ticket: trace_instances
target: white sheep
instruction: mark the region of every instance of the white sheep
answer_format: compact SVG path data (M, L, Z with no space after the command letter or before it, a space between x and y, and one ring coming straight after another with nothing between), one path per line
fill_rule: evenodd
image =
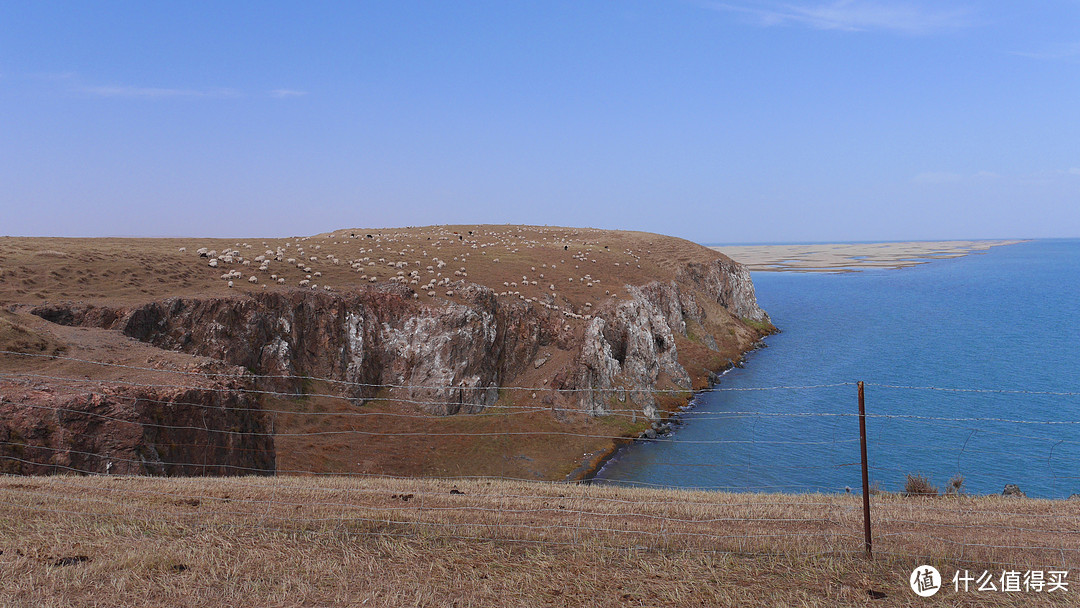
M258 279L256 275L251 275L248 280L248 282L254 284L258 283Z
M217 258L213 258L209 260L208 265L209 267L213 268L217 268L218 264L218 262Z

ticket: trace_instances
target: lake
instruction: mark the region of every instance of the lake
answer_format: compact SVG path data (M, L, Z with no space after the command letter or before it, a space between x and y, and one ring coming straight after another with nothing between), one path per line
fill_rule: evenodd
M753 276L759 302L782 332L766 339L766 347L747 355L745 367L726 372L713 390L698 394L672 435L627 447L600 471L597 482L749 491L836 492L861 489L856 381L865 382L871 484L885 490L902 490L908 473L922 474L941 489L957 474L964 476L966 492L1000 494L1005 484L1015 483L1031 497L1061 498L1080 492L1080 239L1028 241L954 259L937 260L914 267L840 274L756 272Z

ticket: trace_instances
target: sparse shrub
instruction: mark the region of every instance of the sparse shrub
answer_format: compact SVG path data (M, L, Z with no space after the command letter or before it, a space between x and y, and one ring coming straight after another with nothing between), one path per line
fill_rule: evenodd
M927 477L920 474L914 474L910 473L906 475L905 490L905 495L909 496L936 497L940 494L938 488L933 485Z
M960 495L964 494L964 486L966 479L962 474L957 473L949 480L945 491L946 495Z

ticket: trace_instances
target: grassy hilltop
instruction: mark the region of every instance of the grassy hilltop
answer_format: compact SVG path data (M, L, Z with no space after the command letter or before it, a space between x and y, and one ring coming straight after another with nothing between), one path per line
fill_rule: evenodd
M749 289L749 302L757 313L747 273L740 284L715 268L741 268L719 253L685 240L648 233L530 226L439 226L395 229L347 229L308 237L223 239L116 239L0 238L0 349L99 361L128 368L0 355L0 370L101 381L100 389L134 382L146 386L197 382L198 377L170 375L168 369L264 374L315 377L294 388L274 385L258 397L273 426L277 472L388 473L402 475L491 475L550 480L585 474L624 439L638 436L653 423L633 396L613 392L584 412L575 389L611 379L595 379L597 366L635 356L633 349L669 349L678 356L654 378L618 379L631 389L660 390L655 399L660 418L686 402L690 389L706 388L710 372L728 367L771 328L766 317L741 316L735 304L715 300L748 297L715 290ZM417 396L392 388L343 399L343 367L323 363L342 357L344 328L322 327L294 339L290 352L309 351L305 362L288 361L271 368L243 352L273 349L266 329L251 330L239 309L277 294L286 300L272 315L308 311L300 318L310 326L327 325L321 307L340 308L341 298L363 296L369 302L363 348L369 348L381 326L403 325L396 335L421 344L426 335L466 347L484 331L463 335L457 317L405 327L408 318L469 314L480 320L499 311L510 311L490 326L499 333L492 347L508 350L479 371L506 387L482 409L453 416L431 416L427 403L441 403L447 396ZM360 378L364 382L443 384L469 380L462 371L420 378L408 370L433 358L473 357L481 353L442 352L424 355L407 344L402 356L373 364L375 355L366 355L365 364L382 367ZM149 305L178 299L196 303L210 312L190 318L188 327L160 327L178 318L172 306L159 321L147 320L132 330ZM642 308L621 309L644 297L634 289L650 285L667 306L664 319L642 317ZM71 396L84 389L73 382L50 381L52 390ZM591 319L607 315L602 335L587 335ZM11 402L26 396L26 387L0 386ZM596 354L603 361L583 360L590 343ZM664 364L653 352L644 367ZM444 362L464 369L475 361Z

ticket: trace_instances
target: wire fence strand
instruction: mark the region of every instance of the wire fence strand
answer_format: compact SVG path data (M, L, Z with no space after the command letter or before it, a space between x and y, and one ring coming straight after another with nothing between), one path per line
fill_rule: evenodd
M0 373L10 391L0 401L0 471L50 473L44 478L0 477L0 506L33 518L110 518L142 526L170 520L180 525L241 529L251 519L264 529L295 530L328 525L344 534L580 545L588 537L603 545L753 554L854 555L861 553L862 517L857 490L850 487L859 466L855 408L826 407L820 412L806 406L807 393L855 387L854 382L748 387L713 387L700 392L677 388L636 391L621 388L370 384L310 376L280 376L162 369L0 350L0 355L85 364L126 371L171 374L194 381L156 382L52 373L47 369ZM961 479L957 487L870 491L877 554L906 560L925 557L1000 566L1047 564L1080 567L1080 519L1070 502L967 495ZM923 414L900 410L868 412L870 460L867 469L877 481L912 479L909 455L924 455L923 433L950 433L956 440L934 447L934 454L955 461L957 470L1009 460L1053 487L1070 487L1080 458L1073 419ZM489 390L563 395L688 395L748 391L776 393L767 410L685 409L672 420L693 428L709 422L719 428L743 425L741 433L702 438L674 429L644 440L637 433L585 431L572 417L589 417L578 407L518 403L514 397L449 416L434 410L463 404L424 391ZM258 442L317 441L325 439L403 452L429 441L490 441L491 459L503 459L495 475L389 475L352 469L279 465L280 453L257 465L268 449ZM535 480L509 465L521 441L599 441L672 450L646 459L658 478L606 478L591 484ZM892 393L931 391L960 395L994 394L1018 400L1030 395L1070 404L1078 392L865 384ZM150 443L171 437L157 452L105 449L93 429L126 429ZM380 392L364 398L324 392L298 393L259 387L258 381L285 379ZM50 421L58 428L86 428L85 435L58 439L12 433L16 415ZM629 401L597 417L627 423L650 422L638 406ZM112 470L143 471L149 467L164 473L229 475L237 477L194 479L115 475ZM200 395L251 395L251 404L199 401ZM52 399L28 396L37 384L69 390ZM534 416L561 421L553 428L522 428ZM329 410L295 404L319 398L338 404ZM157 397L168 391L180 392L176 400ZM145 389L145 396L122 392L126 388ZM448 425L481 420L483 427ZM676 492L663 476L680 479ZM263 420L246 428L236 420Z

